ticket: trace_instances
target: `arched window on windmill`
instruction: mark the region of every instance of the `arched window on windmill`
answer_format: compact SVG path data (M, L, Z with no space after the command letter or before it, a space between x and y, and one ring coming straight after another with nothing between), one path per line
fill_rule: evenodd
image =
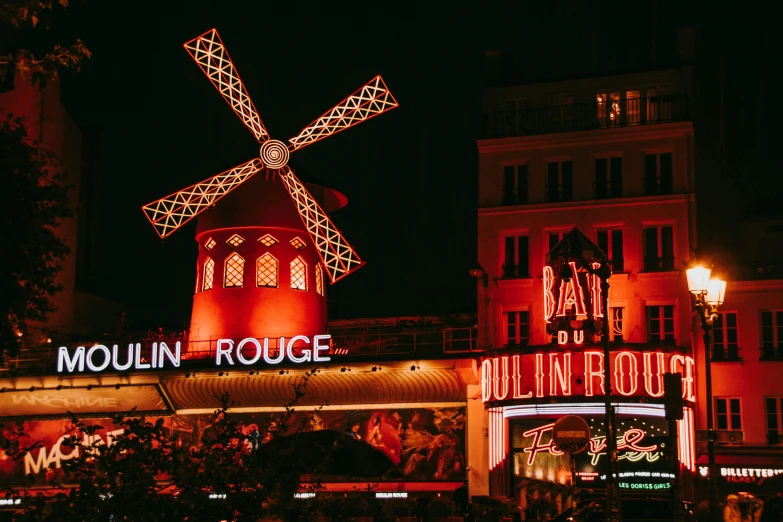
M257 287L271 287L276 288L278 285L278 262L276 258L267 252L257 259L256 271Z
M237 287L243 287L243 276L245 260L238 253L234 252L225 260L224 279L224 288Z
M300 256L291 261L290 265L291 287L293 289L307 291L307 273L306 275L307 266L303 259Z
M213 286L214 268L214 260L208 257L205 262L203 267L202 286L202 291L211 290Z
M324 296L325 294L324 289L325 291L324 285L322 268L319 262L315 268L315 276L316 290L319 295Z

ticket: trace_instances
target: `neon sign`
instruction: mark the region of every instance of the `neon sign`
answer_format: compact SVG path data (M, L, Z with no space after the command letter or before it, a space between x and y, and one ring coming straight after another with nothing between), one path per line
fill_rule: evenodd
M633 428L626 431L622 436L617 438L617 451L626 451L622 454L618 454L618 460L627 460L631 462L636 462L644 459L648 462L654 462L660 459L661 455L658 445L644 446L640 445L642 440L645 436L645 432L641 429ZM562 451L557 450L551 436L554 423L550 423L524 432L523 437L533 437L532 445L522 449L528 455L527 464L532 466L538 453L547 452L556 456L563 455ZM597 465L600 457L606 450L606 437L592 437L590 441L590 448L587 453L591 456L593 466ZM542 443L543 436L548 433L550 437L548 442Z
M583 352L557 352L526 354L512 354L484 359L481 366L482 380L482 402L509 401L534 398L570 396L602 396L605 392L605 368L603 352L596 350L588 350ZM695 402L694 369L695 364L693 357L662 352L644 352L623 350L611 354L612 381L611 386L613 394L623 396L643 396L656 398L663 396L663 374L668 372L683 373L683 398L688 401Z
M153 342L148 355L144 354L140 343L130 343L124 351L116 344L110 348L105 345L97 344L91 347L79 346L71 353L64 345L58 349L57 366L57 373L71 373L88 371L99 372L109 369L116 371L162 369L167 366L178 368L181 362L181 342L176 342L171 349L165 342ZM280 364L285 358L295 364L331 361L325 354L329 349L330 335L316 335L312 338L298 334L287 341L285 337L280 337L277 347L270 346L270 338L245 338L236 343L231 339L218 339L215 357L215 366L254 365L261 360L270 365Z

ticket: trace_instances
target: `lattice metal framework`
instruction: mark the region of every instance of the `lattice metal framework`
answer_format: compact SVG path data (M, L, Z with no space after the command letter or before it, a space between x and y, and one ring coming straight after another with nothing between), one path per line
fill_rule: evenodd
M315 274L316 292L320 295L324 295L323 275L322 270L320 264L316 264L315 270Z
M198 215L260 170L266 170L267 176L280 175L296 206L332 283L362 266L363 262L336 228L323 210L287 165L288 154L398 106L381 77L376 77L304 129L286 145L279 141L271 139L256 110L216 30L212 30L184 44L186 49L241 120L261 144L259 157L144 206L143 210L159 235L164 238Z
M269 253L265 253L260 257L259 257L256 264L257 286L260 287L278 287L278 262L276 258Z
M307 278L306 271L307 265L301 257L298 257L290 262L291 288L294 289L307 291Z
M267 234L257 240L266 247L270 247L278 243L278 240L271 235Z
M292 239L291 238L290 243L295 249L299 250L305 247L306 246L304 242L298 237L296 237Z
M205 248L208 250L210 250L216 245L216 241L212 238L210 237L205 244Z
M227 244L231 246L236 247L243 243L246 240L237 234L233 234L226 242Z
M367 84L316 120L296 136L288 140L291 144L290 150L294 151L341 131L393 108L398 105L380 76L376 76Z
M238 253L234 252L225 260L224 279L224 288L237 287L243 287L243 276L245 260Z
M210 290L213 286L214 270L214 260L210 258L207 258L204 264L203 270L202 287L202 291Z

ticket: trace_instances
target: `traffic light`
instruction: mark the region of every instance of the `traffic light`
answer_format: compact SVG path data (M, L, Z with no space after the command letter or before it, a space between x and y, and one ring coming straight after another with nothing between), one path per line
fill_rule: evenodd
M683 391L682 382L682 373L664 373L664 394L665 416L667 420L681 420L683 417L683 402L682 395Z

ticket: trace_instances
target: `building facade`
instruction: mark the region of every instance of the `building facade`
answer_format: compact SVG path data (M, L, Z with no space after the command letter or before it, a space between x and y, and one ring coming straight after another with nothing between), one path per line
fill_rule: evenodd
M611 382L618 406L619 486L625 494L667 494L676 470L682 478L686 499L706 497L706 432L705 351L700 324L693 312L684 272L688 265L699 261L696 201L699 183L708 183L709 174L700 172L694 137L693 68L689 62L678 68L559 82L489 88L485 89L483 126L479 149L478 260L488 277L479 286L479 341L493 355L482 373L485 387L500 386L501 401L495 388L485 390L491 493L514 496L522 506L543 497L562 508L571 498L572 488L602 488L600 458L575 457L575 473L571 473L567 458L552 450L551 434L539 434L565 413L581 414L590 424L595 446L599 448L604 406L585 406L593 400L590 390L589 358L600 351L602 336L574 332L591 311L567 310L573 294L594 292L588 275L579 287L570 290L551 268L550 252L575 228L601 249L612 266L607 311L614 378ZM778 333L783 317L778 311L783 302L779 280L733 281L729 278L727 296L714 327L715 345L712 360L715 427L718 432L717 480L723 492L775 492L781 472L779 446L783 423L780 400ZM674 441L661 412L636 408L660 405L663 391L649 385L659 372L683 372L684 419L677 427L678 471L663 448ZM552 287L565 293L566 313L576 320L559 332L551 320L563 311L553 297ZM630 449L623 428L634 424L645 433L642 443ZM645 374L644 391L621 379L625 368ZM568 356L572 389L553 393L568 376L561 359ZM503 357L508 360L510 391L503 390ZM644 362L660 356L666 361L662 370ZM541 389L514 388L518 377Z

